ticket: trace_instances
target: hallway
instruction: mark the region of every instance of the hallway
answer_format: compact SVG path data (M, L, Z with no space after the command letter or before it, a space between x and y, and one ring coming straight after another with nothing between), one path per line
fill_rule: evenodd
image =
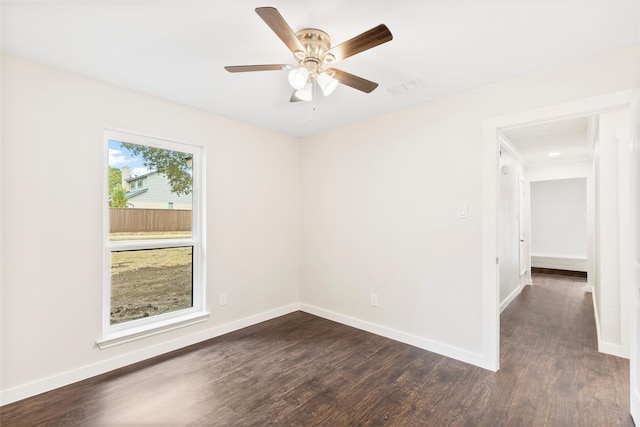
M185 349L0 408L1 426L148 426L157 425L184 426L336 425L452 426L633 426L629 413L629 364L626 360L598 353L591 295L584 292L584 279L534 274L534 286L527 286L502 315L502 367L495 373L298 311Z
M581 425L634 426L629 414L629 361L597 352L597 339L591 294L585 291L586 279L545 274L532 274L533 286L526 286L522 293L503 313L501 319L501 369L498 375L507 382L506 389L501 394L511 399L511 411L518 407L523 425L555 425L574 426Z

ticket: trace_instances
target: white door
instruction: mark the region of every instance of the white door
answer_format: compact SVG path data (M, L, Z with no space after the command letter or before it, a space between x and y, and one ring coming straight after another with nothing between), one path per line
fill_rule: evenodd
M640 425L640 309L640 94L637 94L631 106L631 130L632 148L631 175L632 179L631 188L632 225L634 234L633 255L633 268L631 308L631 323L630 332L631 336L630 345L630 363L631 369L630 374L630 388L631 414L636 425Z
M525 247L527 218L526 211L527 208L526 203L526 187L524 179L520 175L518 183L518 190L519 194L518 203L518 216L519 238L519 273L521 277L527 270L526 254Z

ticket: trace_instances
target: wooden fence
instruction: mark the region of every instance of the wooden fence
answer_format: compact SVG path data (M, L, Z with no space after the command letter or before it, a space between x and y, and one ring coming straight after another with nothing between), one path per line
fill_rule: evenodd
M116 233L123 232L127 233L140 232L165 232L188 231L192 230L192 210L156 209L116 208L110 208L110 233Z

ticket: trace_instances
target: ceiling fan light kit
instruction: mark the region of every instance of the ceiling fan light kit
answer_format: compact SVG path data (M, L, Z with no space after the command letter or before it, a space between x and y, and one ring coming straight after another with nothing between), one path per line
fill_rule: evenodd
M323 72L317 76L316 80L322 91L325 96L328 96L335 91L339 83L336 79L330 76L328 72Z
M225 66L226 71L234 73L239 72L283 70L288 70L288 82L294 90L290 102L307 101L312 101L316 92L315 87L319 86L324 96L328 96L335 91L339 83L346 85L366 93L373 91L379 84L334 68L325 68L333 63L392 40L393 36L387 27L383 23L339 45L332 47L329 35L325 32L318 29L308 28L300 30L294 33L279 12L274 7L258 7L255 11L284 43L292 53L298 65L280 64Z
M310 75L309 71L303 67L296 67L289 72L288 77L289 82L292 87L293 88L298 90L303 88L306 85Z
M294 94L297 99L301 101L312 101L313 99L313 82L309 82L302 88L300 90L296 90Z

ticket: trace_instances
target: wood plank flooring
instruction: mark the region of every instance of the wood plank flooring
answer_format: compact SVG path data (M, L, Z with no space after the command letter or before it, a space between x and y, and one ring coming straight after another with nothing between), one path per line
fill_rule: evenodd
M591 295L584 292L584 279L536 275L533 287L528 287L503 313L501 323L501 371L494 373L403 344L300 312L278 318L169 354L0 408L1 427L24 426L262 426L267 425L324 426L379 425L402 426L633 426L629 413L629 364L626 360L598 353Z

